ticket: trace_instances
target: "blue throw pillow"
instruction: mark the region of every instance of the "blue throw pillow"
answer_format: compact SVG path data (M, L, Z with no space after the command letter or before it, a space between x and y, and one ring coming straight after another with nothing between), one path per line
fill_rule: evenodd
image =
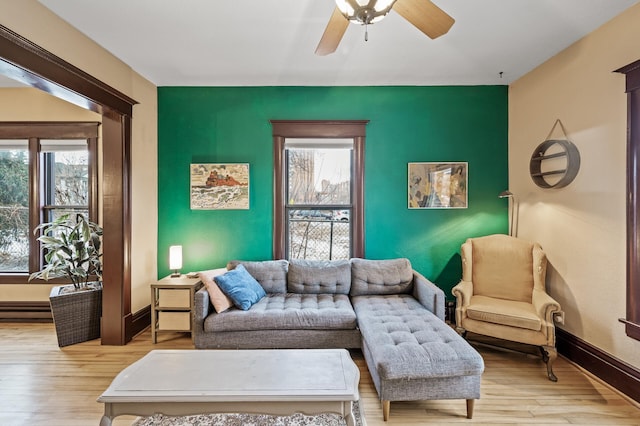
M267 295L261 285L250 275L242 264L238 264L236 268L214 278L215 281L223 292L233 301L234 305L243 310L247 310L265 296Z

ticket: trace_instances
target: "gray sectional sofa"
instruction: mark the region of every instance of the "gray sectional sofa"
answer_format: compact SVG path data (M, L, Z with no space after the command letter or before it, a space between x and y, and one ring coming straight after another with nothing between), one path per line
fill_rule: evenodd
M240 263L267 293L247 310L231 308L219 313L212 307L209 290L205 286L196 293L194 321L195 348L356 348L361 349L382 403L384 420L388 419L391 401L443 399L467 399L467 417L472 418L474 400L480 398L480 381L484 366L481 356L444 321L444 292L413 269L408 259L371 260L355 259L332 261L278 260L257 262L229 262L227 269L232 270Z

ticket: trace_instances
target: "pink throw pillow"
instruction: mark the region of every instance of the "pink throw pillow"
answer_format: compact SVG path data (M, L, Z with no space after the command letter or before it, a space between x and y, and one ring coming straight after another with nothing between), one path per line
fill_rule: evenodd
M216 269L208 270L199 272L199 277L209 293L210 299L213 306L217 313L221 313L234 305L230 298L225 295L220 289L214 280L215 276L221 275L227 272L227 268Z

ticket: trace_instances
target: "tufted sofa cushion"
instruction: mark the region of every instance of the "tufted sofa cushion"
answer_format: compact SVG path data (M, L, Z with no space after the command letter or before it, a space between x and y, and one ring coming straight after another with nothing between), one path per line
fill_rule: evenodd
M413 270L409 260L405 258L382 260L372 260L353 258L351 261L352 278L350 296L371 295L384 295L402 293L410 293L413 288Z
M231 270L241 263L253 278L260 283L266 293L286 293L286 287L288 263L286 260L252 261L244 261L234 260L227 263L227 269Z
M484 365L481 356L449 326L423 307L419 302L409 295L400 294L393 296L359 296L351 299L358 318L358 324L364 340L371 352L378 375L384 380L403 379L422 379L427 378L478 375L484 371Z
M356 329L356 316L347 295L337 294L288 294L269 294L251 307L250 311L244 311L233 309L218 315L210 315L205 319L204 328L205 332L253 330L297 330Z
M287 277L287 291L293 293L310 294L348 294L351 286L351 267L348 260L336 260L330 261L293 259L289 261L289 269Z

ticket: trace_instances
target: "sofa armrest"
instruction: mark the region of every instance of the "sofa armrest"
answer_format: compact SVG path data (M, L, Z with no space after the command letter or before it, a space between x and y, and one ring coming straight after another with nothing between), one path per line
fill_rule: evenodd
M443 291L433 283L416 271L414 269L413 274L414 287L413 285L413 296L426 308L443 321L445 318L445 295Z
M201 333L204 331L204 321L206 317L211 313L212 307L209 294L206 288L204 286L195 293L194 308L194 332Z

